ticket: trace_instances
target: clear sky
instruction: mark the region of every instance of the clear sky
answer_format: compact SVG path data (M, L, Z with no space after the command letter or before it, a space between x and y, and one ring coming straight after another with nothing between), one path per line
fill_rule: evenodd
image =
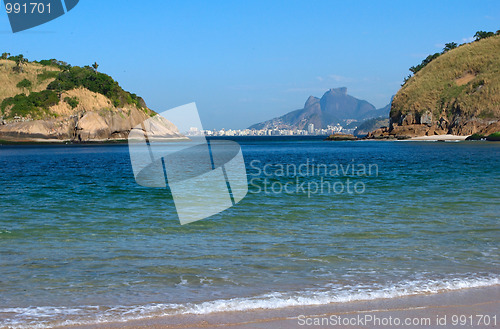
M440 51L445 43L470 41L477 30L496 31L500 29L500 1L335 1L331 0L275 1L185 1L151 0L147 1L115 0L80 0L79 5L61 18L27 31L12 34L5 11L0 12L0 52L22 53L31 60L55 58L77 65L87 65L96 61L100 64L99 70L112 76L127 90L141 95L152 109L159 111L196 101L205 129L222 128L243 128L302 107L309 95L320 96L330 88L346 86L350 95L369 101L377 107L385 106L397 91L410 66L417 64L429 54Z

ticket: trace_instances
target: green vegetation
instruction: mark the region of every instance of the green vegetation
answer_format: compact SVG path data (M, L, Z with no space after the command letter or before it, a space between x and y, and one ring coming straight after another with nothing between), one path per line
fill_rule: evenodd
M31 81L27 79L23 79L23 80L19 82L16 86L18 88L23 89L21 88L26 88L28 89L32 87L32 83Z
M57 76L60 72L58 71L48 71L44 70L43 72L37 75L37 78L39 82L45 81L45 80L53 78L56 78Z
M7 119L17 116L22 117L27 117L29 116L34 119L39 119L49 115L53 116L49 109L50 107L59 103L59 99L56 93L52 91L47 90L40 92L34 92L27 96L23 93L6 99L0 104L0 109ZM9 106L12 106L8 112L6 111Z
M441 55L441 53L435 53L435 54L427 56L419 65L410 67L409 71L410 70L413 74L415 74L432 61Z
M500 132L496 132L494 133L489 135L485 138L489 141L500 141Z
M123 90L116 81L115 81L109 76L105 74L97 72L92 68L88 66L82 67L70 67L67 71L60 72L54 81L49 84L47 88L49 90L53 90L59 93L81 87L85 88L93 92L99 93L110 99L115 107L123 106L126 104L135 104L138 108L142 107L140 100L135 94L131 94Z
M431 112L434 121L443 118L452 123L456 117L466 121L471 118L490 119L500 118L500 35L493 35L474 42L459 46L455 49L448 51L429 61L426 61L425 65L414 71L418 72L408 80L398 92L393 101L390 115L394 122L398 122L404 116L411 113L415 119L425 112Z
M473 141L481 140L485 139L485 136L482 134L474 133L476 134L471 135L466 138L466 140L475 140Z
M466 138L466 140L472 140L476 141L480 140L495 141L500 141L500 132L496 132L491 134L486 136L486 135L476 133Z
M79 102L77 97L65 97L64 100L72 109L76 108L78 106Z
M55 59L52 59L48 60L43 60L36 62L44 66L49 66L58 68L64 71L68 70L72 67L69 64L63 61L59 61Z
M454 83L449 83L444 86L443 90L440 95L440 100L439 104L441 109L445 109L453 107L454 103L453 102L462 92L466 87L466 85L459 86Z
M436 53L428 56L418 65L410 67L409 69L413 75L414 75L431 62L437 58L441 55L451 50L455 49L465 44L459 45L455 42L446 43L441 53ZM474 36L476 41L491 37L495 35L500 35L500 29L495 33L493 32L477 31ZM410 73L404 80L402 86L404 86L410 79L412 76Z
M474 36L475 37L475 41L478 41L482 39L490 37L496 34L494 32L478 31L477 31ZM498 34L498 31L497 32Z
M35 61L31 62L21 54L14 56L7 52L1 54L1 59L15 62L7 67L13 67L12 71L4 71L0 77L0 84L4 83L5 87L0 94L0 113L6 119L17 117L26 117L34 119L46 118L48 116L55 116L58 110L57 108L50 112L50 107L57 104L62 100L74 109L83 103L92 101L85 99L86 91L80 96L79 92L72 94L79 97L68 97L62 96L64 92L80 88L103 95L111 101L112 106L108 106L107 112L115 111L114 107L124 107L128 105L135 106L151 117L157 113L148 109L143 99L132 93L127 92L121 88L119 84L108 75L98 72L99 65L95 61L91 66L79 67L74 67L65 62L54 59ZM129 106L128 110L129 116L131 111Z
M11 56L11 54L9 53L5 53L3 54L7 54L7 58L5 59L9 60L14 61L16 62L19 58L24 58L24 55L21 54L16 56Z
M454 42L450 42L452 43L446 43L444 49L443 47L443 52L447 52L458 47L458 44Z
M25 57L21 54L19 55L14 57L15 58L14 61L16 62L16 66L13 68L15 72L22 73L24 72L24 65L29 62L28 59L24 58ZM13 57L9 58L9 59L13 58Z

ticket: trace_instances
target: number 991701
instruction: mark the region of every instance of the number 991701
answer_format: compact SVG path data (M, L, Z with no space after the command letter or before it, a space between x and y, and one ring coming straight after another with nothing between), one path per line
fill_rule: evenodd
M18 3L6 3L5 7L8 14L14 13L15 14L50 14L51 10L51 4L49 3L45 4L41 2L33 2L31 3L26 3L22 4Z

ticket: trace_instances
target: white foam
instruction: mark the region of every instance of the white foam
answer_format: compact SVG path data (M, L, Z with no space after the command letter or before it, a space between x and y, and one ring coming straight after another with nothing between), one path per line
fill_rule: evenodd
M255 297L247 298L237 298L226 300L219 300L190 305L184 313L201 314L207 314L217 312L238 311L242 311L254 309L274 309L295 306L322 305L332 303L337 303L385 298L391 298L421 294L428 294L470 288L490 286L500 284L500 276L486 279L471 279L467 280L459 279L455 279L443 282L431 280L423 281L413 281L400 284L390 288L372 289L364 289L358 292L348 291L333 292L329 291L323 292L313 291L289 293L273 293Z
M252 297L223 299L199 303L175 304L153 304L134 306L116 306L112 307L94 306L68 307L44 307L6 308L0 309L0 328L22 329L27 328L43 329L58 325L77 325L127 321L132 320L145 319L157 316L165 316L183 314L207 314L219 312L238 311L244 311L256 309L276 309L295 306L308 306L347 302L399 297L422 294L429 294L471 288L491 286L500 284L500 275L490 275L482 278L456 278L443 281L435 280L418 280L402 282L389 287L371 286L346 287L342 290L336 289L317 291L275 292Z

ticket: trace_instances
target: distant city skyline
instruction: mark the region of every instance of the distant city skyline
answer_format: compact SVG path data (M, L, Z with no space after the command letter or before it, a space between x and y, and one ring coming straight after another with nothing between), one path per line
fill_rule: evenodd
M237 136L319 136L317 135L326 136L339 133L342 134L351 134L355 131L357 127L351 128L345 128L339 124L335 125L328 125L327 128L319 129L314 127L314 124L309 124L307 128L308 129L287 128L243 129L233 129L229 128L200 130L195 127L190 128L190 131L180 133L186 136L230 136L228 137Z
M154 0L146 2L121 2L85 0L67 14L58 19L27 31L12 34L5 10L0 19L1 51L24 55L31 60L55 58L80 66L98 63L100 71L110 75L118 81L124 89L142 96L152 110L159 112L195 101L206 129L241 129L303 107L304 101L311 95L319 97L330 88L347 87L350 95L367 101L380 108L388 104L409 72L407 68L417 64L429 54L440 51L447 42L467 43L478 30L495 31L500 29L500 1L454 1L384 2L358 1L354 3L323 0L311 2L301 1L205 2L201 1L175 2Z

